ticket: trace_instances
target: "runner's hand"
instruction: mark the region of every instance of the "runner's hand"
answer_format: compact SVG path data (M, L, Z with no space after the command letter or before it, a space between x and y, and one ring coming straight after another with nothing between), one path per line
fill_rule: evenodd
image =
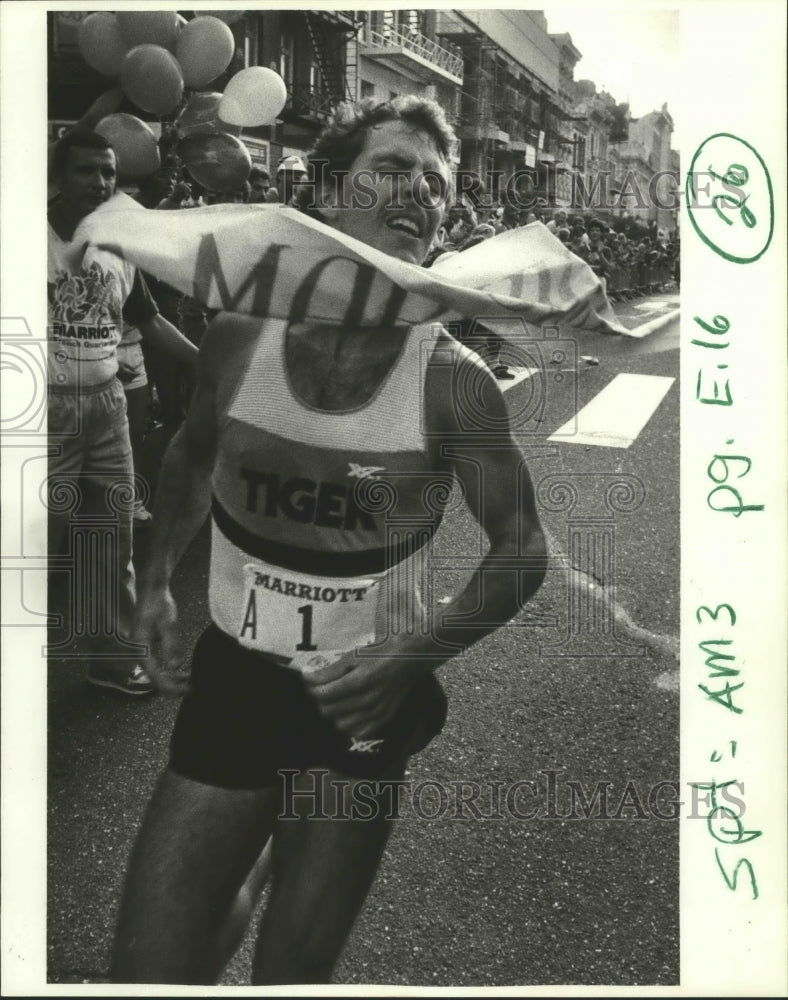
M181 696L189 692L189 675L183 669L184 653L179 637L177 623L177 609L169 588L163 588L147 593L138 605L134 634L134 640L148 646L148 654L144 662L144 668L159 691L175 696Z
M358 657L353 653L348 653L339 660L321 670L304 675L304 680L322 713L344 732L359 737L374 735L395 713L418 676L417 669L412 661L401 659L371 660L367 657Z

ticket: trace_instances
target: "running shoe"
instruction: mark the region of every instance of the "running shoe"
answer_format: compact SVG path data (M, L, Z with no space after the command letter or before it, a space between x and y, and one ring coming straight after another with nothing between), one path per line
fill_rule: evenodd
M132 696L146 695L152 693L155 689L153 684L146 672L139 664L134 664L131 669L124 673L117 670L102 669L100 665L91 664L87 672L87 682L98 687L110 688Z

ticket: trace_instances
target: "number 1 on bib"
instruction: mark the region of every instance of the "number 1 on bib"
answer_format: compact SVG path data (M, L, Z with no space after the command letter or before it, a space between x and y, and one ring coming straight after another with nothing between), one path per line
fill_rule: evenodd
M301 641L294 647L299 651L315 651L318 647L312 644L312 625L313 605L305 605L298 608L298 613L303 616Z

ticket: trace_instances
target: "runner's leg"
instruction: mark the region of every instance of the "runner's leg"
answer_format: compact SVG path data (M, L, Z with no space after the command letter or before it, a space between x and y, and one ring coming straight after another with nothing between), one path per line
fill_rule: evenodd
M112 979L119 983L214 984L227 957L218 955L217 940L237 893L267 840L278 804L279 789L252 791L220 788L201 784L166 770L154 793L131 856L116 934Z
M327 983L371 886L392 827L390 791L379 796L377 813L370 819L338 818L351 815L359 780L330 770L325 777L325 783L340 782L339 802L332 802L330 794L322 803L322 814L337 818L310 819L321 807L308 793L320 785L315 772L306 771L296 780L296 795L286 797L285 809L299 814L297 819L279 819L274 830L271 896L260 929L253 974L254 984ZM389 779L400 779L404 771L404 764L390 771Z
M216 945L218 966L223 969L241 945L249 926L254 910L271 875L272 841L269 839L253 866L235 898L225 921L219 932Z

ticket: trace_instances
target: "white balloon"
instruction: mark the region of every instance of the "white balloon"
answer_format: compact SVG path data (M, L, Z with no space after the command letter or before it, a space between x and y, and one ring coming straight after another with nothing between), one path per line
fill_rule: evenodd
M225 89L219 109L221 119L231 124L243 126L258 126L271 124L284 107L287 99L287 90L282 77L274 71L265 67L253 66L240 71L231 78Z

